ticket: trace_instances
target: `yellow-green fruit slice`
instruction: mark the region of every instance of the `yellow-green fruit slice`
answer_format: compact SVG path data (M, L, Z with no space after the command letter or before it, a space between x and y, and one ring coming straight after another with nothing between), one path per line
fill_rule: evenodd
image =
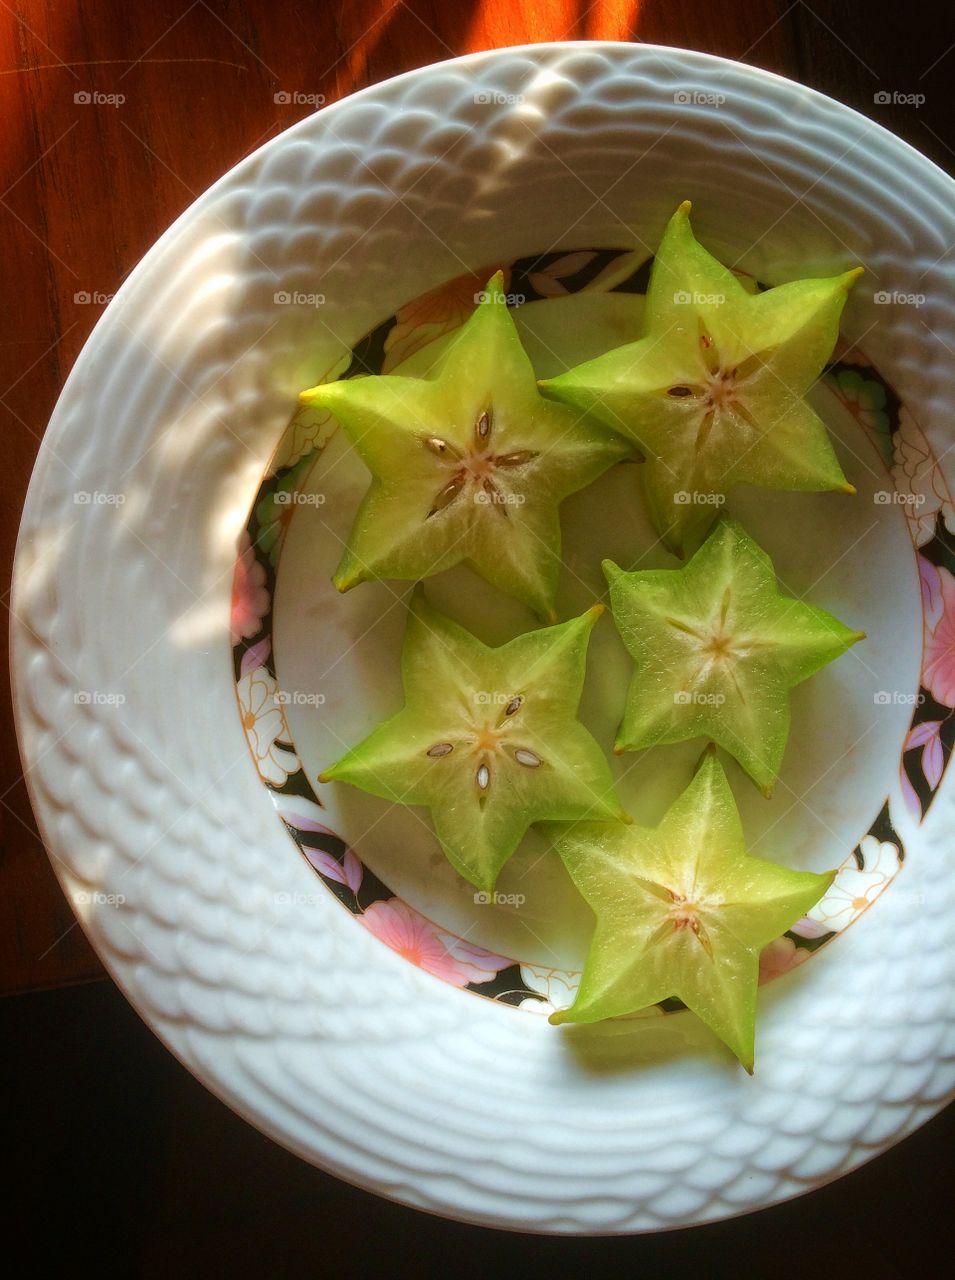
M397 803L428 806L443 851L462 876L483 890L492 891L500 870L534 821L626 818L614 793L608 762L598 744L576 717L585 675L586 657L591 630L603 608L599 605L571 621L527 633L497 648L487 646L459 625L432 609L418 591L412 602L402 657L405 707L319 776L321 781L340 780Z
M428 377L371 376L319 385L301 394L304 404L322 404L334 413L374 478L357 514L334 583L342 592L369 578L423 579L463 561L504 592L522 600L543 617L553 621L561 543L558 506L565 497L592 482L618 460L633 453L631 444L599 422L539 395L534 373L507 308L500 272L492 278L477 307Z
M779 593L771 559L736 522L723 517L697 553L680 569L626 572L610 561L604 561L615 625L636 665L615 749L623 751L706 736L727 750L768 795L778 775L790 727L789 691L864 637L825 611Z
M832 882L835 873L797 872L747 854L736 804L722 768L714 756L708 753L695 777L655 829L604 823L581 823L555 833L555 844L574 882L596 915L596 926L578 994L571 1008L551 1014L551 1023L588 1023L632 1013L671 997L678 998L716 1033L751 1074L754 1066L759 952L810 910Z
M832 353L846 296L861 267L831 278L794 281L754 295L696 241L689 223L690 202L684 202L669 221L652 268L641 338L540 384L547 394L598 417L635 440L644 454L643 484L654 525L670 549L679 554L701 536L712 521L718 498L739 483L789 490L852 492L833 450L825 426L804 398Z

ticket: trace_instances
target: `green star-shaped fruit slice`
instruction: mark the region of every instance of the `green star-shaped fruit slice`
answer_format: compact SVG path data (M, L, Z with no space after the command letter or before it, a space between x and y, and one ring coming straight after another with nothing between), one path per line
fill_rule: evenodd
M728 751L768 795L777 777L788 736L790 720L789 691L850 648L864 633L850 630L828 612L779 593L771 559L736 522L723 517L699 550L681 569L626 572L610 561L604 562L616 627L636 666L615 750L623 751L706 736Z
M561 541L558 508L563 498L587 485L633 449L631 444L597 421L540 396L532 367L507 307L498 272L430 377L419 378L390 374L322 384L301 394L303 403L324 406L334 413L374 478L358 512L334 581L340 591L372 578L422 579L464 561L499 589L522 600L544 618L554 621L554 600L559 572Z
M469 881L485 891L492 891L498 874L534 821L626 818L614 793L608 762L598 744L576 717L584 680L589 635L603 607L598 605L574 620L527 633L497 648L487 646L460 626L431 608L420 593L415 593L401 660L406 705L320 776L320 781L340 780L394 802L429 807L437 836L451 864Z
M809 911L830 885L835 875L794 871L747 854L737 808L724 772L714 756L708 753L695 777L655 829L604 823L579 823L556 835L556 846L574 882L596 915L596 926L579 990L571 1008L551 1014L551 1023L589 1023L633 1013L669 998L678 998L716 1033L751 1074L753 1070L759 953Z
M541 384L551 396L601 418L636 441L646 458L641 476L654 526L670 549L680 554L700 538L712 521L717 497L740 483L787 490L851 492L821 420L804 398L832 353L846 296L861 267L831 278L799 280L753 294L694 239L689 220L690 202L684 202L668 223L652 268L641 337Z

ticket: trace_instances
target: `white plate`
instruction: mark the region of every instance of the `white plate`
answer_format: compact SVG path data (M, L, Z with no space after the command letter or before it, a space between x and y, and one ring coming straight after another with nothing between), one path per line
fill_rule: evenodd
M265 146L206 193L156 244L109 307L70 375L43 443L24 514L14 583L13 668L21 744L34 805L59 877L104 963L159 1036L220 1097L279 1142L338 1175L407 1203L476 1222L551 1232L627 1232L685 1225L748 1211L810 1189L861 1163L934 1114L955 1087L955 848L945 840L953 799L931 724L907 739L920 673L948 695L948 575L927 569L924 655L911 544L942 560L951 511L950 391L955 373L954 184L915 151L849 109L771 74L702 55L643 46L583 43L501 50L415 71L328 107ZM874 607L873 674L889 701L859 692L881 747L828 794L821 820L887 797L896 846L877 823L853 891L868 901L887 884L885 844L906 849L903 871L854 924L810 962L762 991L755 1079L747 1078L685 1013L603 1028L584 1036L438 980L385 947L337 903L290 841L243 739L229 666L229 597L237 541L300 390L407 300L469 269L546 250L604 246L650 251L669 212L692 195L697 233L725 259L770 282L863 262L869 271L848 308L845 329L900 396L896 435L886 445L885 493L923 492L922 503L872 503L879 551L832 570L856 603ZM878 430L879 406L849 390L845 403ZM329 644L334 622L312 615L316 653ZM812 531L812 507L786 507Z

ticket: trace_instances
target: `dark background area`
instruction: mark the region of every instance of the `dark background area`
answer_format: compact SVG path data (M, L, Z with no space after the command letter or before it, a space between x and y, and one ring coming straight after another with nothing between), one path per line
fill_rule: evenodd
M18 518L37 447L63 381L104 305L76 302L76 294L111 295L166 226L220 174L312 108L275 102L276 92L323 93L329 102L400 71L473 50L556 39L633 39L704 50L780 72L830 94L892 129L949 172L955 172L955 17L949 5L854 0L595 0L209 0L0 0L0 237L0 427L6 455L0 474L0 597L6 605ZM248 1127L206 1092L157 1042L107 979L57 886L36 831L22 776L8 700L0 706L0 982L0 1013L7 1046L0 1096L13 1194L4 1207L36 1264L114 1263L127 1274L302 1275L550 1273L617 1267L651 1277L927 1276L955 1257L953 1218L955 1115L951 1108L879 1160L811 1196L735 1221L666 1235L619 1240L548 1240L455 1225L389 1204L312 1170ZM74 95L87 89L126 97L121 107L77 106ZM925 95L922 104L876 101L877 94Z

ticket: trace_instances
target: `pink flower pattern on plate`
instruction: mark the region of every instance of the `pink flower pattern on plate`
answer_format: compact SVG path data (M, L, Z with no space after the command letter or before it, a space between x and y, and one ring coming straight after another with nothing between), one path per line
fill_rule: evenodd
M939 568L937 572L941 597L941 615L926 638L923 683L935 700L946 706L955 706L955 579L945 568Z
M375 901L357 918L373 934L392 949L418 967L458 987L489 982L500 970L512 965L512 961L465 942L445 932L432 922L397 898Z
M797 947L792 938L784 936L775 940L762 950L759 960L759 984L763 985L796 967L808 959L811 953L807 948Z
M938 568L923 556L917 556L924 619L928 630L933 629L941 613L942 606L940 577Z
M261 628L262 620L269 611L270 597L266 585L266 570L255 556L248 530L244 530L240 539L233 581L231 604L231 637L233 645L258 633Z
M922 748L922 769L927 782L933 791L938 787L944 768L944 756L940 734L942 721L923 721L914 727L907 735L903 750Z

